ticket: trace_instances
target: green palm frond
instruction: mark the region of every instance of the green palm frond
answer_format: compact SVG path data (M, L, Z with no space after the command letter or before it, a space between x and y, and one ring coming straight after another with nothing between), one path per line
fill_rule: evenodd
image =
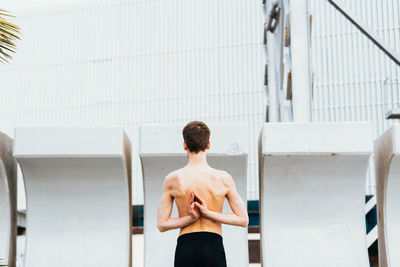
M16 47L15 40L19 39L20 28L14 24L6 21L5 17L14 17L7 12L7 11L0 9L0 62L8 62L8 59L11 59L12 57L10 54L15 52Z

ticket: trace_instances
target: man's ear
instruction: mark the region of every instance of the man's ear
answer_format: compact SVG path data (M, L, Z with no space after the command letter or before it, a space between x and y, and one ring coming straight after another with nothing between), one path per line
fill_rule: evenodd
M184 150L187 150L188 149L185 141L184 140L183 145Z
M210 140L207 145L206 149L210 149Z

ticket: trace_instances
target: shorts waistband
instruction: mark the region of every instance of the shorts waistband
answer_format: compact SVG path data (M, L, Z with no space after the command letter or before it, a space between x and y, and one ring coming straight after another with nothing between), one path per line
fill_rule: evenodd
M178 237L177 241L180 242L188 240L194 240L192 239L199 240L203 240L207 241L214 240L220 242L224 239L222 237L221 235L217 233L204 231L199 231L201 232L194 232L182 234L182 235Z

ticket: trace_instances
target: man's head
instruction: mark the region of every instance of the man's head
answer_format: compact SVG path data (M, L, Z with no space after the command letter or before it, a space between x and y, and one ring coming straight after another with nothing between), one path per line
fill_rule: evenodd
M184 146L189 152L196 153L196 154L201 151L206 151L204 150L209 149L210 143L209 144L210 131L206 124L200 121L192 121L187 124L184 128L182 132L184 140L185 141Z

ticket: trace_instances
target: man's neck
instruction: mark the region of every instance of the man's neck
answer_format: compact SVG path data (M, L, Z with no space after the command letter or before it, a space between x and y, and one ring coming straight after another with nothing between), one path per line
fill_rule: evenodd
M197 166L206 165L208 166L207 160L206 153L205 151L199 151L197 154L193 152L189 152L187 153L188 157L188 165Z

